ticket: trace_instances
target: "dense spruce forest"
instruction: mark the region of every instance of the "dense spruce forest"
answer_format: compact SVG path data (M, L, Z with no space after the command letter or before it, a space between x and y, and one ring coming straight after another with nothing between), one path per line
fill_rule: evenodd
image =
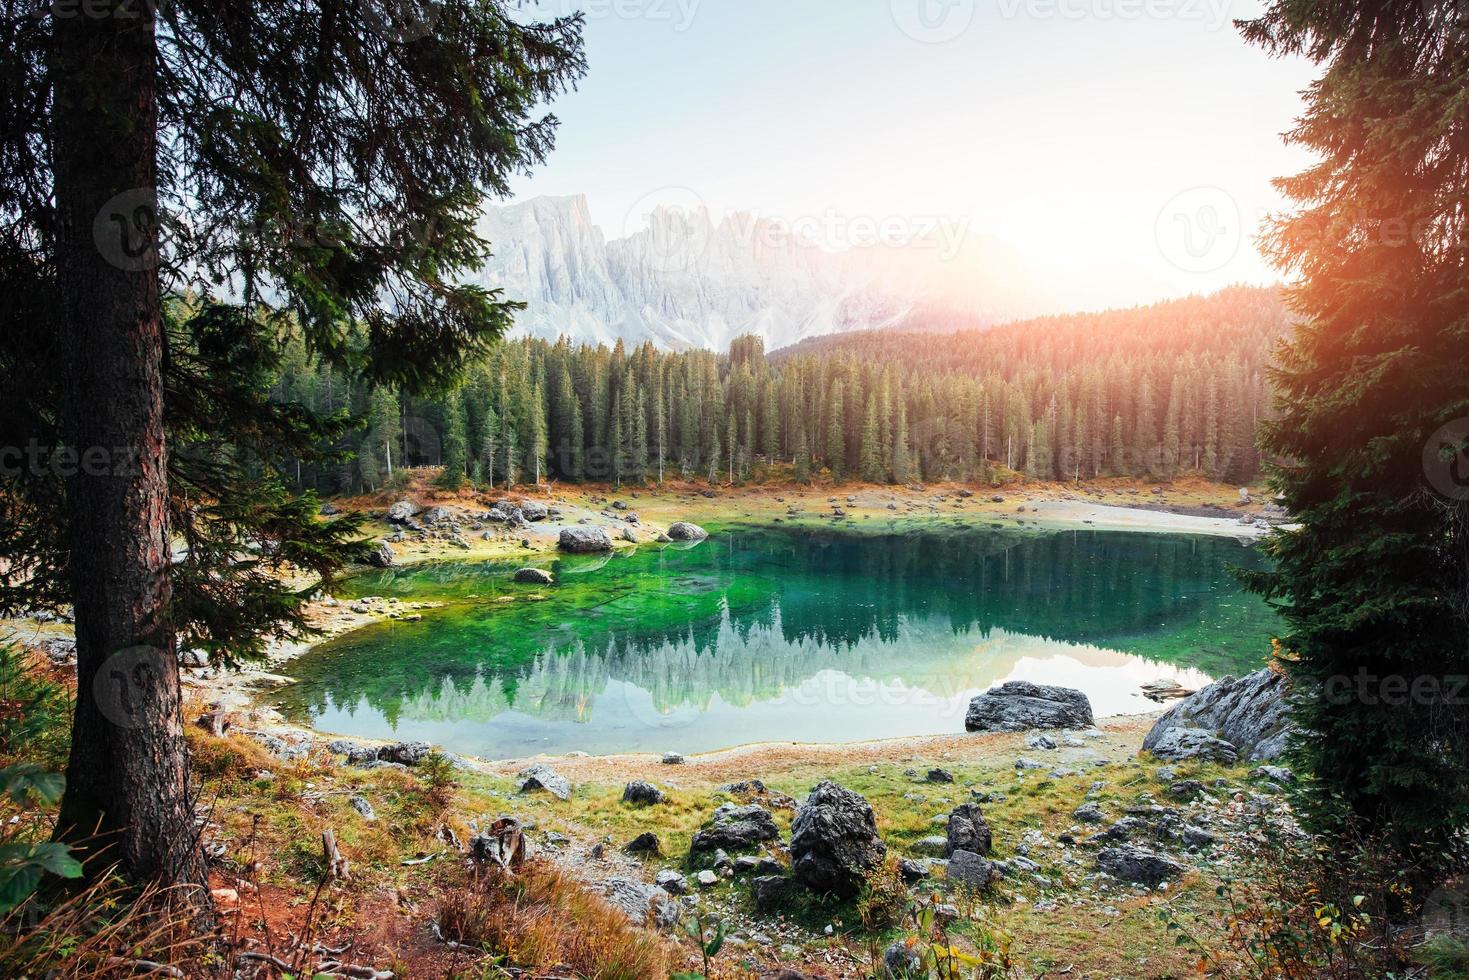
M375 491L391 484L403 466L443 465L445 483L507 486L550 479L623 483L691 477L734 483L771 476L773 463L801 483L823 475L838 482L990 481L1014 472L1042 480L1082 480L1104 475L1163 480L1188 471L1239 484L1254 479L1260 463L1253 433L1269 405L1264 364L1289 321L1275 290L1236 287L1217 294L1122 311L1046 318L987 329L887 331L827 336L769 355L757 337L739 338L726 354L595 347L527 340L502 343L475 364L457 389L421 399L352 379L310 357L303 344L293 343L274 395L324 414L349 413L363 424L338 446L338 465L286 465L300 486L329 494Z

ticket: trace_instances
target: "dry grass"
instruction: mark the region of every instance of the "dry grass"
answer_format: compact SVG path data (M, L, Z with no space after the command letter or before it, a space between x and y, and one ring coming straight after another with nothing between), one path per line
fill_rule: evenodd
M438 899L436 917L446 938L487 951L506 964L537 972L559 968L574 975L602 980L649 980L667 975L673 950L652 934L633 927L623 913L592 894L546 861L531 861L513 876L495 872L472 872L462 886L449 885Z
M0 922L0 976L18 978L45 977L49 980L92 980L145 973L163 977L188 977L202 975L213 934L201 931L195 911L182 892L149 888L133 895L119 881L109 876L60 903L32 922L28 906Z

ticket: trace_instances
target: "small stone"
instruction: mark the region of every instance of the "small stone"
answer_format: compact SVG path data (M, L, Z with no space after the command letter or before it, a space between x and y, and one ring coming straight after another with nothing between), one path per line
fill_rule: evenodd
M625 853L636 855L661 855L661 842L655 833L646 832L636 837L622 848Z
M664 793L651 783L640 781L633 781L626 784L621 802L639 806L657 805L665 800Z
M672 870L663 870L656 875L655 882L660 888L672 895L676 896L686 894L688 890L688 882L684 875Z
M359 794L352 796L349 800L349 805L367 821L375 821L377 818L373 807L368 799Z
M953 783L955 779L954 775L950 772L941 768L935 768L928 771L926 778L929 783Z
M719 877L714 871L705 869L697 873L696 878L697 884L702 888L707 888L716 885L719 881Z

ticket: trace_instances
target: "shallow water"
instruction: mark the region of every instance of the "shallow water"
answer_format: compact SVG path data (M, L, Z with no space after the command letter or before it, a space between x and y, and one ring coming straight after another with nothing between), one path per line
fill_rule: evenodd
M454 751L494 758L565 752L704 751L755 741L842 741L963 731L964 710L973 694L1014 678L1081 688L1099 716L1152 710L1137 688L1148 680L1174 676L1190 687L1259 666L1277 618L1261 600L1243 592L1229 569L1262 567L1259 551L1227 538L1087 531L1044 532L958 528L897 535L735 528L696 546L645 546L604 558L568 558L545 564L559 579L552 588L514 585L512 563L448 563L362 575L340 593L446 601L417 623L388 622L322 644L291 666L298 683L280 692L286 716L330 732L366 737L424 739Z

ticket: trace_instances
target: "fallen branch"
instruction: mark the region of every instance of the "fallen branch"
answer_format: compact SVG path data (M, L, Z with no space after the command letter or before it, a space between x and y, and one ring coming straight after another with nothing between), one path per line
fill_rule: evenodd
M237 961L264 963L273 967L281 973L290 974L293 968L287 963L271 954L247 951L237 954Z
M350 879L349 864L338 848L334 832L331 828L326 828L322 834L323 848L330 876L345 882Z
M320 974L349 977L358 980L394 980L395 974L390 971L380 971L372 967L359 965L341 963L336 961L325 961L318 965L316 972Z
M157 974L181 980L186 980L186 974L178 968L170 965L144 959L127 959L119 957L110 957L105 961L105 965L109 970L126 969L132 973Z
M443 852L435 852L419 858L403 860L400 865L405 867L423 865L431 862L441 856Z

